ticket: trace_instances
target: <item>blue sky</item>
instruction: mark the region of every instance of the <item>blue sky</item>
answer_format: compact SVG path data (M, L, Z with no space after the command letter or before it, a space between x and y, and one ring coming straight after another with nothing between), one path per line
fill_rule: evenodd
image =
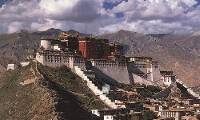
M119 0L121 1L112 2L108 1L104 1L103 3L103 7L106 9L111 9L115 6L119 5L121 2L126 1L128 0Z
M200 0L197 0L198 3L194 6L196 6L200 5Z
M16 32L22 29L26 29L32 31L40 30L44 30L52 27L62 29L64 30L73 29L77 30L81 32L98 34L103 33L114 32L123 29L143 33L150 33L154 34L167 33L173 33L178 34L200 32L200 21L199 23L200 15L200 0L158 0L91 0L29 0L0 0L0 6L6 3L6 5L2 8L0 8L0 33L10 32L8 33Z
M115 2L111 2L107 1L103 2L103 7L107 10L112 9L116 6L120 4L121 2L126 1L128 0L122 0ZM117 12L119 13L115 13L115 16L118 18L124 17L124 16L123 12Z
M7 0L0 0L0 6L4 4Z
M0 0L0 6L1 6L7 2L12 0Z

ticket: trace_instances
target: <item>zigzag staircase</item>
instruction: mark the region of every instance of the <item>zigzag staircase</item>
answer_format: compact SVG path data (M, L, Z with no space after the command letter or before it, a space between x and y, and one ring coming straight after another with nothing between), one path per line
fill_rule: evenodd
M195 98L200 99L200 95L196 93L190 88L187 86L181 81L177 79L176 82L180 84L187 89L188 93L195 97Z
M103 94L103 92L99 89L98 88L84 73L84 71L80 70L82 69L77 66L74 66L74 70L75 74L76 74L80 77L85 81L87 82L87 85L93 93L97 96L109 107L113 109L124 108L125 108L125 105L116 105L114 101L113 103L107 96Z

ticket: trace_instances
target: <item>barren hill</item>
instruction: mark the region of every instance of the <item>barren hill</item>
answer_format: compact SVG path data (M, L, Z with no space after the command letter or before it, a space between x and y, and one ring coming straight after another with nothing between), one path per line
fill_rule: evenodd
M44 71L40 73L45 77L43 77L37 72L33 64L23 68L19 68L13 71L9 71L4 74L0 77L0 118L3 120L24 120L28 119L35 120L95 120L99 120L95 116L91 115L90 110L93 109L101 109L107 107L92 93L84 82L70 71L69 69L64 67L55 69L41 66L38 66L40 71ZM22 83L27 83L25 85Z

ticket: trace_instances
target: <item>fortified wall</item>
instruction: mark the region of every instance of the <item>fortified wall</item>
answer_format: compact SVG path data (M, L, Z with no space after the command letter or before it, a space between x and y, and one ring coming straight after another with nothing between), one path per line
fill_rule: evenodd
M148 61L150 62L143 61L139 63L138 61L123 61L123 62L104 60L91 60L93 66L102 72L102 78L110 77L111 79L115 80L120 83L131 84L135 83L146 84L150 85L156 82L160 81L161 76L159 68L159 66L156 62ZM103 76L103 74L105 75L107 76Z
M101 79L107 79L119 82L119 83L130 84L136 83L152 85L154 81L160 80L160 73L159 66L156 64L140 64L133 61L131 62L124 61L122 62L114 61L103 59L92 59L94 60L90 60L92 64L92 66L96 68L96 69L95 73L99 75ZM70 68L73 68L74 66L78 66L83 69L85 69L85 59L80 56L75 56L68 52L57 51L45 50L44 50L37 53L36 58L37 61L46 66L53 67L57 67L66 66Z
M133 82L131 79L130 81L129 74L126 62L109 61L107 60L91 60L93 66L95 67L103 73L101 76L102 78L111 77L109 78L115 80L120 83L129 84Z

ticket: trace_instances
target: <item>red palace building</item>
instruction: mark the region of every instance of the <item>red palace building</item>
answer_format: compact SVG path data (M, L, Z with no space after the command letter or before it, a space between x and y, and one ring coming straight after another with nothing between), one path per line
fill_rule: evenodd
M106 39L100 39L85 37L81 37L83 38L79 38L79 50L83 56L84 58L89 59L107 59L110 54L110 50L109 41Z
M61 49L64 50L73 52L81 54L84 58L89 59L111 59L116 58L124 54L123 53L122 54L123 48L120 44L114 43L110 44L108 39L103 39L88 37L80 37L78 32L74 35L71 34L67 32L63 32L59 35L60 45Z

